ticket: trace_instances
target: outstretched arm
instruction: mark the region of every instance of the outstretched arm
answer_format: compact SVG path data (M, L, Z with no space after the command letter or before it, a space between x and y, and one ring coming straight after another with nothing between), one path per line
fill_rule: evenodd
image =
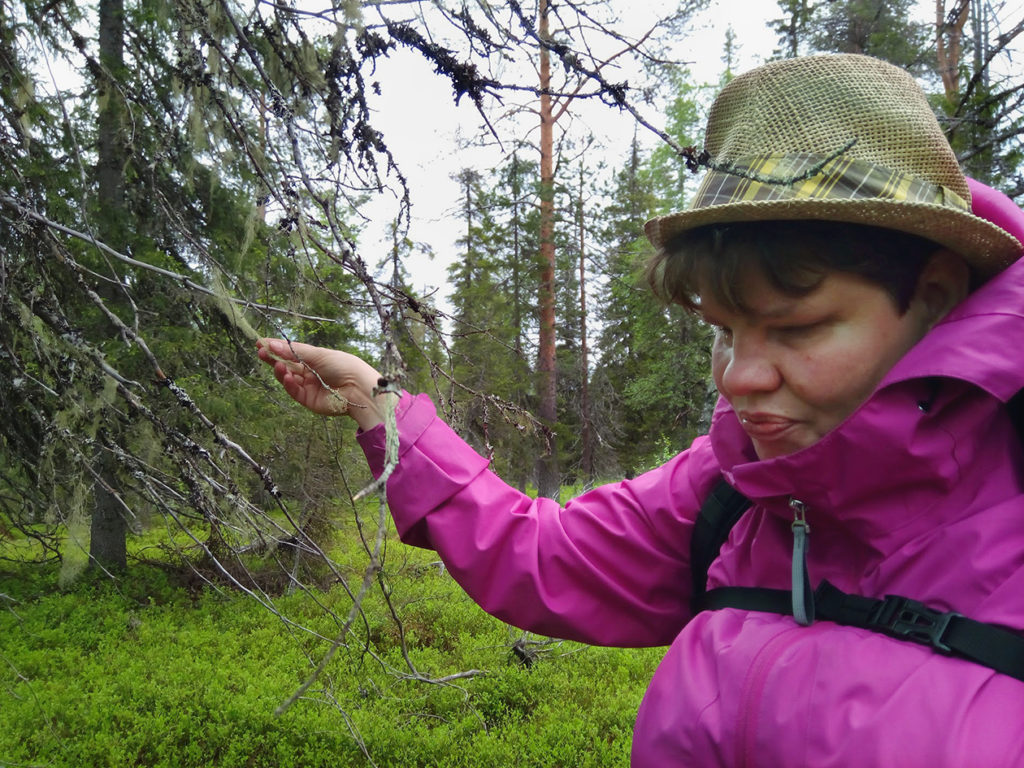
M437 550L452 575L485 610L513 624L549 635L607 645L647 645L669 643L689 616L688 540L693 516L716 473L712 452L706 442L698 452L689 451L658 469L627 482L599 487L563 508L550 499L532 499L504 483L488 469L488 463L437 417L434 405L426 396L405 395L398 406L399 462L387 482L387 499L399 533L404 542ZM374 395L380 374L366 362L351 354L281 340L261 339L259 353L292 398L310 410L323 415L350 415L364 429L359 438L375 475L384 467L386 436L379 426L388 395Z
M285 340L264 338L257 342L259 358L273 367L275 376L294 400L315 413L331 416L347 415L353 418L364 431L382 423L387 394L374 394L382 375L358 356L343 352Z

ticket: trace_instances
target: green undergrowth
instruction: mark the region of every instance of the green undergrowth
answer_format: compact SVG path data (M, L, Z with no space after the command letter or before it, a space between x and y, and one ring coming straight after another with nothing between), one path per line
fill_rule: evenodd
M482 613L435 561L437 555L389 541L381 580L374 583L346 641L335 649L320 676L281 714L274 713L300 689L335 644L353 601L338 579L324 578L323 588L273 594L197 585L174 570L136 562L120 580L86 577L62 589L58 564L0 562L0 766L131 766L277 768L329 766L473 767L478 766L626 766L635 711L662 651L593 648L524 634ZM336 538L339 572L352 592L358 589L367 560L353 532L342 528Z

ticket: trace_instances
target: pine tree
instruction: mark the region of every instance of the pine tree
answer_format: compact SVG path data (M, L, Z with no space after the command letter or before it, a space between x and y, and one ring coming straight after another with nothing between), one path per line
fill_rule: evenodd
M694 84L688 69L669 71L666 76L667 89L672 96L666 109L665 131L683 146L695 146L699 144L704 118L701 103L707 101L711 90L708 86ZM652 152L650 160L650 182L654 184L655 209L659 214L685 208L690 193L696 189L697 180L668 144L659 144Z
M274 181L261 155L266 136L242 104L255 69L218 67L223 33L232 27L198 14L172 19L161 6L129 6L105 1L99 5L99 39L87 40L77 31L84 17L72 4L29 5L23 10L50 46L48 56L81 66L83 79L63 78L67 90L50 98L33 67L17 67L16 26L2 25L10 79L3 82L2 117L10 133L0 174L4 242L20 244L17 264L6 262L0 333L13 376L0 385L2 484L19 489L22 509L0 508L17 526L51 519L54 543L62 526L71 527L96 566L108 573L124 567L126 532L144 527L156 513L195 523L197 539L216 549L238 515L255 515L252 499L271 487L266 469L252 455L273 441L277 406L257 403L252 383L243 378L256 369L252 348L254 314L244 310L238 296L280 321L276 329L289 335L308 323L331 325L343 311L316 321L309 311L288 314L305 274L300 261L289 259L297 228L286 212L276 228L268 226L260 196ZM246 450L226 437L240 429L250 435L253 420L267 428ZM74 576L78 549L65 546L66 576ZM331 261L322 249L304 263L313 271ZM7 416L8 411L37 432L32 441Z
M837 0L832 2L818 3L807 17L802 9L796 9L795 14L799 24L802 20L808 32L810 46L815 50L869 55L884 59L911 71L919 73L930 68L931 63L925 54L930 32L926 23L913 20L912 11L916 0Z
M792 58L800 55L803 49L805 40L805 31L811 18L813 7L810 0L778 0L778 5L784 16L778 19L773 20L770 24L777 32L780 48L775 50L775 56L783 58Z
M523 159L523 150L518 148L513 150L508 160L494 172L489 193L486 197L492 227L490 235L495 257L495 272L507 314L503 321L508 324L510 347L504 351L504 361L501 366L500 387L496 391L504 405L498 411L502 418L492 420L498 427L494 441L505 478L521 489L537 482L536 456L548 449L549 437L543 426L527 415L537 407L536 376L534 366L537 332L539 320L535 301L539 259L540 218L537 164Z
M942 77L943 91L935 100L940 117L944 122L947 135L967 174L989 184L1003 188L1013 196L1024 195L1024 149L1020 138L1024 135L1024 119L1020 107L1024 99L1024 77L997 73L1001 70L1014 73L1016 65L1011 57L1013 44L1024 32L1024 21L1002 18L994 7L984 3L955 0L947 11L947 3L936 0L935 33L938 69Z

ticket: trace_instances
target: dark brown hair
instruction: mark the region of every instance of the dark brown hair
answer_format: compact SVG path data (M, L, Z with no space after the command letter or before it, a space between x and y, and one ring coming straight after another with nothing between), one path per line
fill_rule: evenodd
M900 312L905 312L914 293L920 274L932 254L942 246L926 239L898 231L865 225L815 220L767 221L708 225L681 233L670 240L649 262L646 269L647 279L655 293L664 300L677 303L693 311L699 308L699 287L706 284L713 293L717 302L734 309L744 310L744 297L738 294L740 272L752 267L759 268L775 289L787 295L800 296L811 292L831 270L852 273L879 285L888 292Z

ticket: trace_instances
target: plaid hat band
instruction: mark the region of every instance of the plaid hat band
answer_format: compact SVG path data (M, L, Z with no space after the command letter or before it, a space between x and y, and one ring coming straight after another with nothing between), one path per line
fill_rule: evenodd
M807 153L797 154L772 153L733 162L727 168L708 171L691 205L692 210L733 203L787 200L884 200L937 205L960 211L971 211L968 201L948 188L911 175L882 167L865 161Z

